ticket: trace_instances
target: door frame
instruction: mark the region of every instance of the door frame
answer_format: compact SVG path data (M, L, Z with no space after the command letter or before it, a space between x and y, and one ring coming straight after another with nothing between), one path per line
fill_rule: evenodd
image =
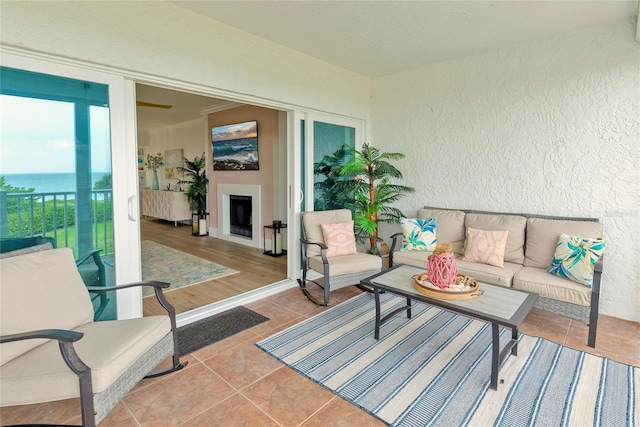
M42 73L97 82L109 85L109 98L112 151L112 182L114 194L122 194L127 196L114 197L114 244L116 255L116 283L126 283L141 280L140 239L130 239L130 236L140 236L139 209L139 189L137 169L137 132L135 107L136 95L134 86L138 83L279 110L286 113L286 156L287 220L290 225L286 234L288 251L287 258L287 279L254 291L178 315L178 326L184 325L230 308L253 301L295 286L300 273L300 227L301 163L301 121L304 117L306 123L313 120L356 127L356 147L360 147L364 138L365 120L317 110L259 97L133 71L117 69L102 65L92 64L48 54L25 51L17 47L0 46L0 59L4 66ZM142 317L141 288L131 288L117 292L118 319Z

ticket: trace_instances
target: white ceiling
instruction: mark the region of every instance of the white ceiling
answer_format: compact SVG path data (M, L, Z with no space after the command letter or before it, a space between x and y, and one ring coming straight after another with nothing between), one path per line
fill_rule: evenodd
M172 3L215 20L365 76L373 78L416 68L551 35L585 27L634 19L638 11L639 0L573 1L550 0L542 1L375 1L185 1L179 0ZM188 94L137 84L137 99L141 101L173 105L172 109L137 107L138 130L146 130L197 119L203 110L228 107L228 101Z
M201 118L203 112L210 111L219 111L223 109L230 108L240 105L229 101L186 93L182 92L140 84L136 84L136 100L154 104L171 105L170 109L137 106L137 130L150 131L158 128L195 120Z
M179 0L172 3L215 20L368 77L374 78L543 37L586 27L632 19L638 13L638 0L626 1L563 1L557 0L535 1L286 1L189 1Z

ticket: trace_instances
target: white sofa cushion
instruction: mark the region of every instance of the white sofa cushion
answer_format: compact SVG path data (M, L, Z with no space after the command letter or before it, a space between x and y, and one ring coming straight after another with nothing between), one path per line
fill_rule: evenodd
M457 259L458 273L464 274L474 278L479 282L481 282L508 287L511 287L513 278L518 269L522 268L522 265L505 261L503 267L498 267L490 265L464 261Z
M508 287L512 286L512 282L514 275L518 269L523 268L520 264L505 262L503 267L499 267L478 263L463 261L460 258L456 259L458 273L464 274L474 278L481 282ZM400 264L410 265L427 270L427 261L428 257L433 252L415 251L395 251L393 257L393 262L394 266Z
M412 250L410 251L394 251L393 256L393 265L403 264L415 266L421 268L427 269L427 264L428 256L433 253L430 251L418 251Z
M448 242L452 244L454 254L461 256L464 252L465 228L464 223L465 214L463 211L449 210L430 208L425 208L417 210L417 218L436 218L436 236L438 242Z
M465 217L465 227L481 230L490 231L509 231L504 256L504 261L518 264L522 264L524 259L525 230L527 222L527 218L522 216L512 215L492 214L467 213Z
M513 281L513 288L536 293L540 296L583 306L590 306L591 300L591 290L583 285L577 283L548 273L543 269L531 267L523 267L516 272Z
M84 363L91 367L93 392L98 393L103 391L128 369L131 365L171 331L169 316L151 316L134 319L85 323L73 330L84 333L84 337L77 341L74 345L79 356ZM78 378L68 367L61 356L57 341L51 340L46 343L23 354L0 367L1 402L2 406L35 403L79 397Z
M553 258L560 233L587 238L602 238L603 228L602 223L593 221L583 221L559 220L536 218L529 218L527 221L527 233L524 266L531 267L541 268L545 269L549 267Z
M0 260L0 336L43 329L74 329L79 326L93 321L93 307L85 285L77 269L71 249L61 248L32 253ZM3 344L0 354L0 366L18 356L46 342L38 339Z

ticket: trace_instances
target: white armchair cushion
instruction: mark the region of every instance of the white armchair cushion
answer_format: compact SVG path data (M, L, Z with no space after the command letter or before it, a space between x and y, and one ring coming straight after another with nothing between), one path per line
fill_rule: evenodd
M77 352L82 361L92 368L93 393L98 393L106 389L138 359L171 331L169 316L151 316L134 319L85 323L73 330L84 333L84 337L74 344ZM57 341L49 341L0 367L1 387L1 406L35 403L79 397L78 377L71 371L62 358Z
M76 267L75 260L71 249L63 248L43 251L0 260L0 336L43 329L73 329L93 320L93 307L85 285ZM0 354L0 366L18 356L46 342L46 340L35 339L3 344Z
M334 276L362 272L360 271L376 270L380 271L382 263L381 259L379 256L363 253L359 253L352 255L344 255L344 256L328 258L330 276ZM309 264L310 268L320 273L324 272L324 265L320 256L316 256L309 259Z

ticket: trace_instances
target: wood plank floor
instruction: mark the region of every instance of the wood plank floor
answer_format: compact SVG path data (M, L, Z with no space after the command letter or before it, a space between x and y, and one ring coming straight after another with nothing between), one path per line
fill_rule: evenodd
M272 257L263 254L263 250L211 237L196 237L191 235L190 225L180 224L175 228L173 223L144 217L141 221L141 240L150 240L239 271L239 273L202 283L170 291L165 294L169 302L175 307L178 314L286 279L287 275L287 257ZM163 314L167 312L159 305L154 297L143 298L143 315Z

